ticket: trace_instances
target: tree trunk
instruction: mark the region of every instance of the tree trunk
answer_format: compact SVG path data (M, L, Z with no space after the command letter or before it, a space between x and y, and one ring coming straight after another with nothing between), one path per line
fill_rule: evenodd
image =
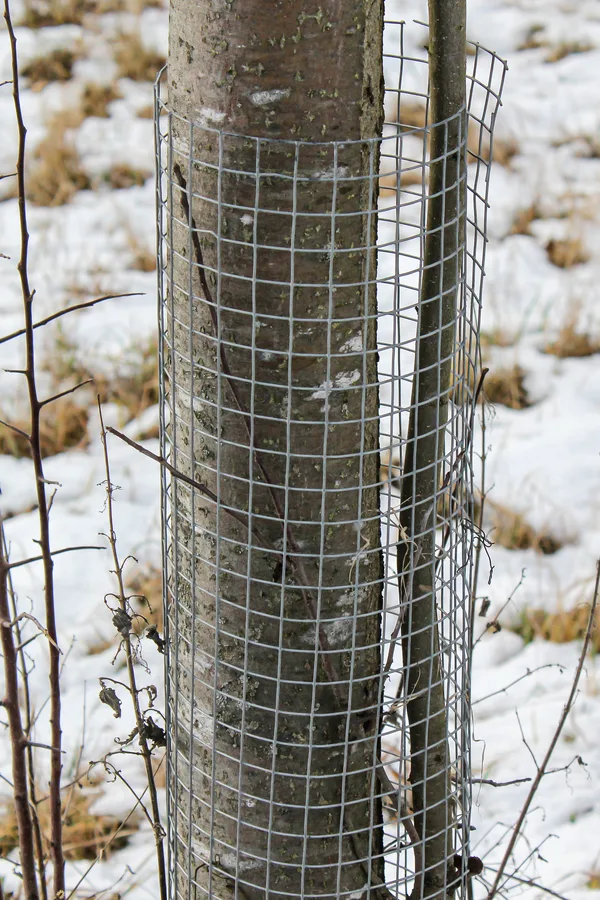
M466 82L465 60L466 0L429 0L430 155L428 202L423 271L419 309L416 362L401 494L401 532L404 539L398 544L398 566L400 589L409 609L401 625L411 751L410 772L415 823L421 846L415 849L416 875L412 900L452 897L458 877L453 860L452 838L455 815L451 795L447 705L438 628L436 537L438 506L443 490L442 477L452 362L454 356L458 290L463 274L465 198Z
M259 898L361 896L384 880L382 818L375 776L379 733L382 566L379 532L375 254L378 146L383 117L382 37L383 0L203 0L171 0L168 95L171 112L169 263L164 384L170 424L165 437L175 467L205 487L197 490L180 480L172 482L167 581L169 632L170 799L177 897ZM356 140L334 148L324 142Z

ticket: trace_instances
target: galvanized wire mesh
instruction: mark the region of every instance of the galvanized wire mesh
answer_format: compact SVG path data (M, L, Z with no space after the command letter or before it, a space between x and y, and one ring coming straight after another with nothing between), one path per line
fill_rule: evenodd
M474 552L472 438L479 376L478 337L492 132L505 71L503 62L477 45L470 59L468 110L459 112L458 145L445 148L466 158L457 187L465 204L455 223L459 247L452 260L457 300L449 384L438 383L450 402L437 457L426 462L437 473L425 520L435 542L435 558L424 560L417 547L421 535L401 526L402 466L415 386L424 375L417 353L429 163L427 64L404 53L402 22L385 24L386 126L381 141L306 144L235 135L176 117L157 89L157 137L162 427L164 546L167 664L168 794L171 897L175 898L344 897L423 896L428 861L427 816L442 818L448 864L439 897L463 892L468 878L470 789L468 684ZM424 721L424 746L412 748L406 708L417 692L429 698L438 681L444 696L443 739L428 744L429 722ZM433 622L427 656L414 661L411 595L426 566L435 588L426 595ZM345 244L343 229L360 216L364 245ZM369 160L359 179L345 163L358 148ZM444 786L442 801L427 781L433 759ZM407 673L416 662L428 683L411 685ZM414 522L418 500L402 513ZM187 157L176 135L187 134Z

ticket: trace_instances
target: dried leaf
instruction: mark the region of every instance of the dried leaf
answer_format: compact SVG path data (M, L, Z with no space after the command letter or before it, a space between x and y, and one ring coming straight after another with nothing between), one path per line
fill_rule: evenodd
M121 714L121 702L113 688L103 686L99 693L99 698L101 702L109 706L113 711L115 718L120 718Z

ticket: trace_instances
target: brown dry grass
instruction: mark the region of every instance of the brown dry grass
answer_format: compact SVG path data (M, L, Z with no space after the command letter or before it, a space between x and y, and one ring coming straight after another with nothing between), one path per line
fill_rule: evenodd
M490 159L491 138L489 132L485 128L481 129L475 122L470 122L467 137L467 148L469 157L478 157L487 163ZM399 123L402 131L408 132L412 130L424 128L426 124L426 108L423 101L404 101L400 107ZM511 139L499 139L494 139L491 157L492 161L507 167L519 150L517 142ZM390 121L397 122L398 108L389 108L387 117Z
M513 158L519 153L519 146L515 140L496 138L492 143L490 135L485 129L480 129L475 122L469 125L467 140L468 161L470 157L479 158L485 162L491 161L508 168Z
M487 401L492 404L502 405L512 409L520 410L528 407L530 404L524 382L525 372L516 364L510 368L493 370L489 372L485 379L483 392Z
M58 48L43 56L35 57L21 69L21 75L29 80L29 88L35 92L39 91L51 82L64 82L72 79L73 67L77 55L73 49Z
M528 235L532 235L531 226L532 222L542 217L538 205L534 203L529 206L519 209L515 214L510 232L511 235L519 234Z
M515 343L515 337L502 329L502 328L497 327L491 330L481 332L480 337L481 346L483 350L493 346L497 346L505 348L511 346Z
M150 178L152 173L145 170L139 170L126 164L114 164L106 174L104 180L109 184L112 189L127 189L134 186L141 186Z
M564 239L551 239L546 246L546 252L551 263L560 268L570 268L576 265L586 263L590 258L581 238L578 236L571 236Z
M165 57L153 50L146 48L138 32L123 32L117 36L114 51L114 57L117 64L119 77L129 78L135 81L154 81L158 71L165 63Z
M423 184L426 174L422 166L415 164L413 168L402 170L400 177L400 189ZM383 196L391 195L395 194L398 189L398 180L396 171L382 175L379 179L380 191Z
M96 0L96 11L101 14L119 12L127 12L135 14L139 14L146 8L162 8L165 4L160 0Z
M128 361L125 373L118 373L110 377L96 373L79 360L74 343L58 328L53 353L45 358L43 365L45 370L51 374L55 383L60 385L77 383L92 379L94 396L99 395L101 402L113 402L121 406L126 412L127 421L136 418L146 409L158 403L158 354L156 342L152 341L140 346L133 345L123 351L118 362Z
M550 63L555 63L573 54L579 54L587 52L594 49L594 45L588 42L576 41L565 41L550 47L548 52L545 57L545 62Z
M542 36L545 29L543 25L539 24L533 24L529 29L525 36L524 40L517 46L517 50L521 51L529 49L537 49L544 46L547 46L547 43Z
M550 342L543 348L543 352L561 358L578 358L591 356L600 353L600 336L594 336L582 330L579 324L580 310L577 308L571 312L561 328L556 339Z
M91 4L82 0L26 0L22 17L19 24L32 29L36 29L51 26L58 26L66 24L82 24L85 14L89 11Z
M68 795L63 804L63 848L67 860L92 860L101 854L106 859L115 851L123 848L131 835L138 831L139 817L132 816L106 849L105 845L123 822L118 816L94 813L90 808L103 792L99 788L83 789L77 785L72 793ZM6 856L18 846L18 832L14 804L7 804L2 810L0 816L0 856ZM37 808L43 835L45 854L49 857L49 839L50 827L49 804L47 800L40 803Z
M66 24L84 24L85 17L91 14L102 15L108 13L114 13L127 12L139 15L145 8L159 8L164 5L160 0L25 0L23 15L18 24L33 29Z
M148 119L152 119L154 116L154 104L149 104L137 110L136 115L139 118Z
M88 411L69 396L55 401L41 410L40 437L42 453L44 457L52 456L67 450L84 448L89 444L88 421ZM29 440L0 423L0 453L19 458L28 457L30 453ZM22 432L29 433L29 420L13 422ZM7 419L1 413L0 418Z
M586 632L590 613L590 606L585 602L569 610L560 609L552 613L542 609L527 609L523 611L520 622L511 629L521 636L528 643L538 637L554 643L566 643L584 638ZM600 608L596 610L592 630L592 646L595 652L600 652Z
M489 524L489 532L491 540L496 544L510 550L533 550L537 553L544 555L551 555L559 551L564 544L546 528L537 530L528 522L523 514L503 505L488 499L486 501L486 519Z
M109 116L108 109L108 105L123 96L115 85L102 85L94 83L87 83L84 88L81 99L81 108L82 114L85 118L94 116L106 118Z
M89 189L91 185L90 179L81 166L80 159L68 131L81 123L81 110L71 110L55 115L49 122L47 135L35 149L27 169L26 184L26 197L34 205L51 207L63 205L69 202L79 190Z
M131 268L137 271L148 272L156 271L156 251L145 246L139 239L135 233L130 232L128 236L128 244L132 255Z

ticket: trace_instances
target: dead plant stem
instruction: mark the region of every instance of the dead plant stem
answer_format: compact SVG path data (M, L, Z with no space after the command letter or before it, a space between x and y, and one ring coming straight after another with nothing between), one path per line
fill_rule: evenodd
M134 655L131 643L131 632L123 640L128 674L129 688L134 710L139 744L144 763L151 804L152 815L151 820L154 834L159 880L160 900L167 900L167 883L164 850L163 844L165 833L160 820L160 812L154 773L152 765L152 754L146 734L146 723L140 707L136 676ZM107 442L107 434L103 420L100 400L98 397L98 406L100 419L106 478L107 511L109 523L109 531L108 538L113 558L114 570L118 585L117 600L122 611L129 617L127 596L123 576L123 566L120 562L117 549L117 540L114 521L112 488Z

